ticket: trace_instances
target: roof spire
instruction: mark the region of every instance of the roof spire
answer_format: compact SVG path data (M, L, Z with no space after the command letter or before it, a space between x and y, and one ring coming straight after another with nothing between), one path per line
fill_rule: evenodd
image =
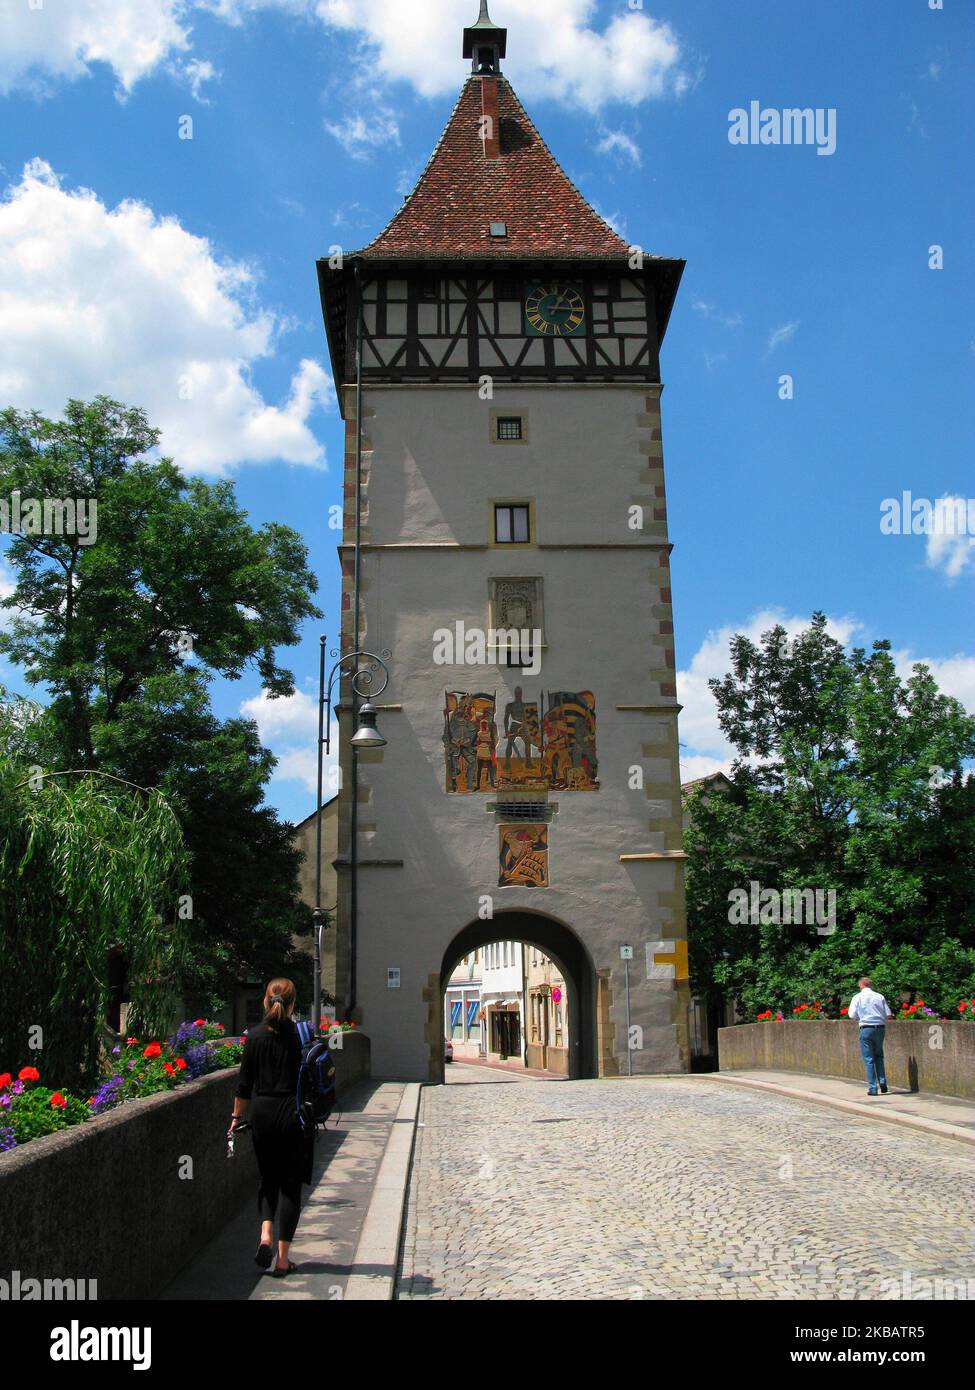
M497 75L500 70L500 59L505 56L507 30L494 24L488 13L488 0L481 0L479 16L475 24L465 28L463 38L463 57L473 59L473 72L482 75Z

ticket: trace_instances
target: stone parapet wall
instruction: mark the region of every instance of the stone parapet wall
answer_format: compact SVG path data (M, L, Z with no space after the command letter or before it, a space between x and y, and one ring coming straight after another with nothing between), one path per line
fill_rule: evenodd
M235 1158L228 1159L226 1135L238 1078L238 1068L209 1075L175 1090L125 1104L97 1118L33 1141L0 1156L0 1278L9 1283L18 1270L21 1288L26 1279L97 1281L97 1299L154 1298L197 1252L235 1215L250 1193L256 1195L258 1176L249 1132L238 1137ZM369 1038L347 1035L335 1055L340 1093L370 1075Z
M805 1023L787 1021L738 1025L718 1029L719 1071L758 1069L782 1070L863 1080L866 1076L859 1048L858 1025L845 1021L820 1021ZM891 1086L975 1100L975 1024L950 1021L897 1021L887 1026L885 1040L886 1072Z

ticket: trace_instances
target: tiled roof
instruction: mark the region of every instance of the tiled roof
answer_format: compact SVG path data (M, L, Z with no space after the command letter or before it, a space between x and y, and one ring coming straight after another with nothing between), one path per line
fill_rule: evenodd
M542 140L505 77L469 76L453 113L428 164L411 195L381 234L359 254L367 258L472 258L513 259L530 257L619 259L629 256L629 246L594 210L568 178ZM496 83L500 148L499 158L487 159L481 137L482 82ZM507 225L507 238L491 237L489 224L500 222Z

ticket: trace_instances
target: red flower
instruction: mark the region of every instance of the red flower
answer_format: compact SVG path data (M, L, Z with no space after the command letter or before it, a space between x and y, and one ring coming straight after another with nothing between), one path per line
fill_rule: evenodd
M22 1082L35 1082L40 1080L40 1073L36 1068L28 1066L21 1069L18 1075L18 1079Z
M59 1091L52 1094L50 1101L50 1106L56 1108L65 1108L67 1105L67 1100Z
M176 1061L176 1068L181 1071L186 1069L186 1060L180 1057Z
M153 1041L145 1048L142 1055L147 1059L152 1059L158 1057L161 1053L161 1046L159 1042Z
M224 1042L224 1044L225 1048L229 1048L233 1046L234 1044L230 1041L228 1040Z
M164 1069L167 1073L171 1075L175 1075L175 1068L172 1063L164 1063Z
M848 1007L844 1005L840 1010L841 1015L848 1015Z
M201 1018L194 1021L193 1027L198 1027L205 1026L206 1020Z
M225 1026L222 1024L218 1023L216 1026L222 1032L226 1031L225 1030Z
M12 1078L11 1073L7 1072L0 1075L0 1090L4 1089L11 1084Z
M138 1039L135 1037L130 1037L126 1039L126 1046L132 1046L137 1045Z
M88 1098L87 1105L90 1107L95 1104L95 1099L93 1096Z

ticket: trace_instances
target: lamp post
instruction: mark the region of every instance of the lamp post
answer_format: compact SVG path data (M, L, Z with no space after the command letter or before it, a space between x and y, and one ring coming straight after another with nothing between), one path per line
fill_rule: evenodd
M321 977L322 935L328 915L321 905L322 847L322 804L324 756L330 753L330 734L333 684L338 674L350 675L353 694L353 713L358 715L357 727L350 740L353 758L351 867L352 871L352 931L351 948L354 956L355 942L357 843L356 809L358 793L356 759L358 750L383 747L387 742L378 731L376 713L370 697L383 691L388 683L389 673L383 659L372 653L358 650L348 653L335 662L326 680L326 636L320 636L319 722L318 727L315 905L313 912L315 963L313 995L313 1025L315 1036L319 1033L321 1017ZM382 669L381 684L374 688L375 672ZM359 696L365 702L358 707Z

